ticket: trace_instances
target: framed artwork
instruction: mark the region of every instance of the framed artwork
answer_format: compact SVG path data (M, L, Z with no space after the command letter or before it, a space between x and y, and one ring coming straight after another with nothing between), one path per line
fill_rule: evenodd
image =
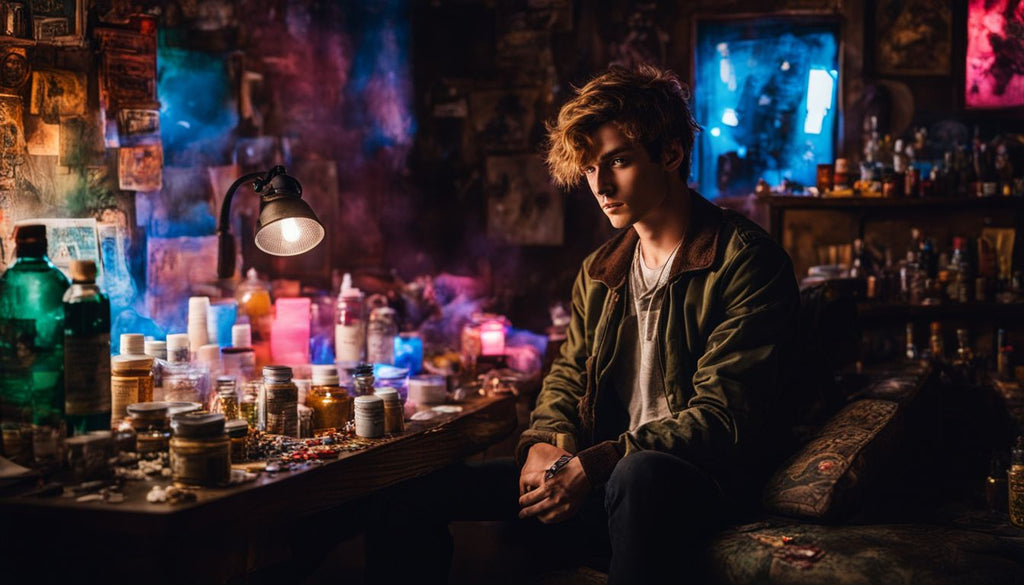
M1021 57L1024 44L1024 3L1014 0L968 0L967 41L965 76L965 107L970 108L1003 108L1024 106L1024 62Z
M949 0L876 0L874 13L875 21L875 61L878 74L882 76L938 76L949 75L952 45L952 9Z
M544 163L538 156L527 154L506 156L491 156L486 159L487 237L503 243L517 245L562 245L564 238L564 216L562 195L552 183Z
M32 25L31 36L38 43L61 45L74 45L83 43L85 23L85 0L30 0L29 4L30 8Z
M753 16L732 18L696 18L695 26L693 113L703 129L696 137L692 170L698 190L707 198L751 194L760 178L775 186L788 181L795 192L797 185L815 185L817 164L833 162L837 137L840 38L838 22L831 17L775 17Z

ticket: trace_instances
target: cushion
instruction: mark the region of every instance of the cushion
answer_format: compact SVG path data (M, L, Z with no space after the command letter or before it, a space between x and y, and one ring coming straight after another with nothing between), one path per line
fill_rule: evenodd
M815 436L780 467L773 475L763 491L763 503L768 511L800 518L818 520L838 520L855 508L866 484L884 466L886 451L896 433L898 404L892 401L877 399L862 399L848 405L831 418Z
M988 585L999 583L1020 583L1024 572L1024 541L1019 530L987 532L951 526L916 524L883 524L863 526L837 526L805 524L781 519L736 527L721 534L712 545L709 557L718 584L725 585L748 585L753 583L779 585L803 585L933 584Z

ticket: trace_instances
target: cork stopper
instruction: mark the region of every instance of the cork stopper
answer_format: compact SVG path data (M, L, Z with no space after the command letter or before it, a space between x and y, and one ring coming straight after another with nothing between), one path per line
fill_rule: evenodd
M92 260L71 260L69 268L70 274L74 283L94 283L96 278L97 270L96 263Z

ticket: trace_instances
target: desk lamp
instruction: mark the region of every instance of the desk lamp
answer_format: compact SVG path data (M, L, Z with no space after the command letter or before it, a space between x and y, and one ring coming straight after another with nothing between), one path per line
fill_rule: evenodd
M235 242L230 230L230 208L233 195L243 183L251 181L253 190L260 195L260 210L255 237L256 247L270 254L280 256L293 256L309 251L323 241L325 230L314 212L301 198L301 184L294 178L286 174L284 166L275 166L267 173L256 172L247 174L237 179L229 188L222 204L218 229L218 255L217 266L218 278L224 279L233 277L235 269Z

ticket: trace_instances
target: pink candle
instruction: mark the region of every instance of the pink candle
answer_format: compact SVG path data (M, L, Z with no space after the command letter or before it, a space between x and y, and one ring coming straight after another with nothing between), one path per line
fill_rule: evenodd
M276 314L271 329L271 355L274 362L279 364L288 365L309 364L310 308L311 302L309 298L279 298L275 304Z
M486 356L503 355L505 350L505 335L504 326L499 320L490 320L483 323L480 328L480 334L481 354Z

